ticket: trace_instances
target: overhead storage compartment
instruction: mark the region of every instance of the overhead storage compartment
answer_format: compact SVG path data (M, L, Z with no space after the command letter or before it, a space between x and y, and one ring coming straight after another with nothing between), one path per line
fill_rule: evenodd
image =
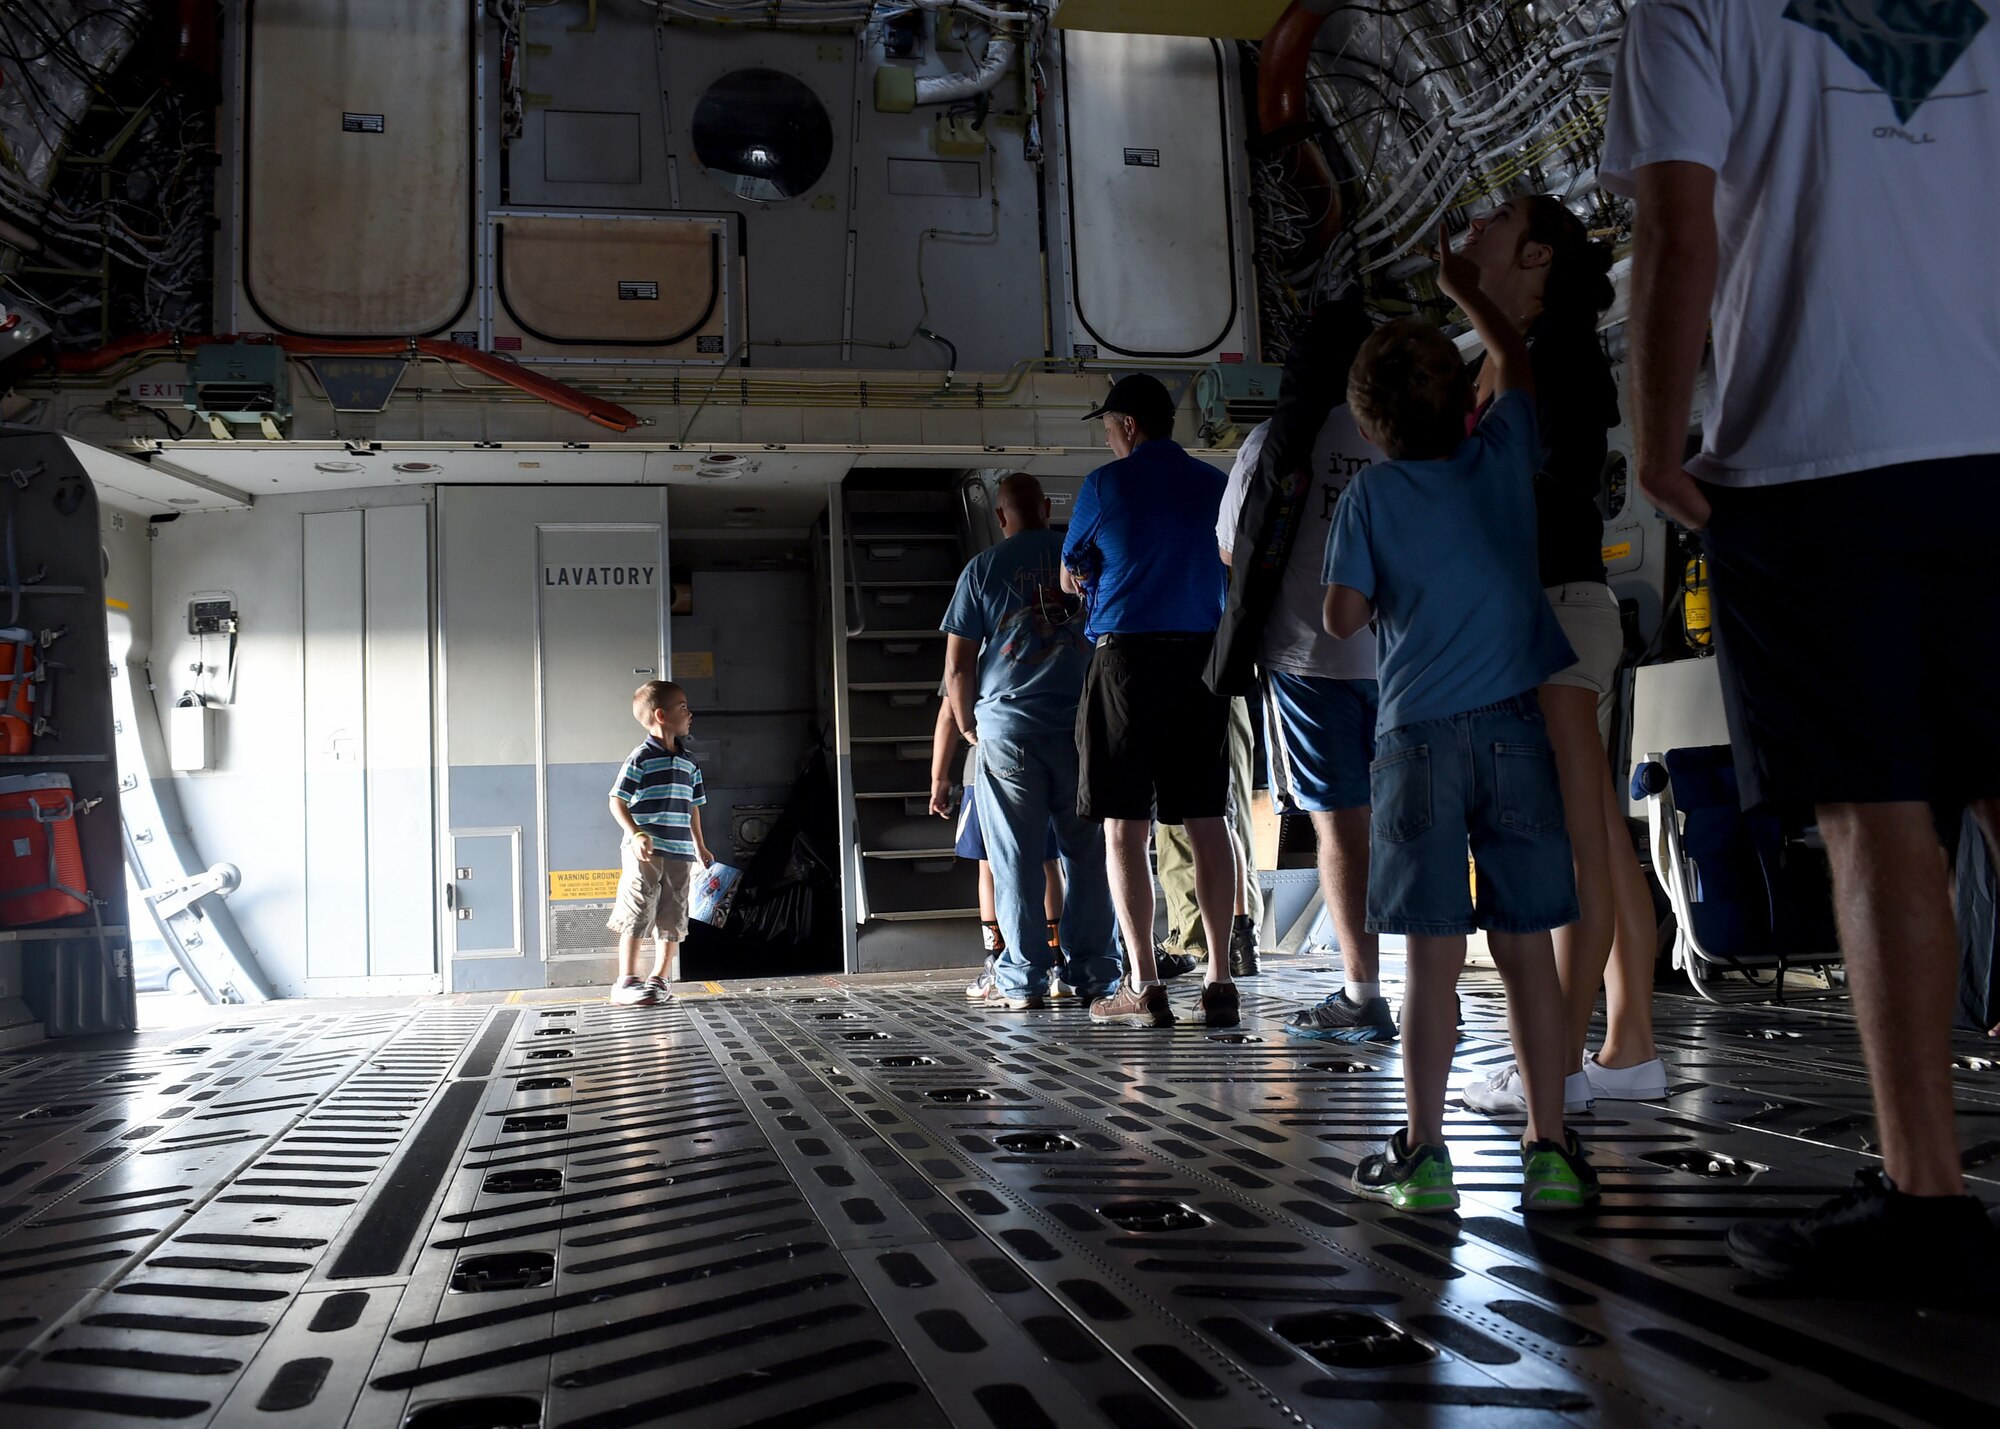
M741 288L735 215L659 214L588 214L511 210L490 215L487 240L492 287L487 304L490 348L545 361L628 361L724 364L739 354Z
M473 291L473 7L450 0L253 0L244 7L244 148L241 181L243 326L320 336L424 336L446 331L469 309Z

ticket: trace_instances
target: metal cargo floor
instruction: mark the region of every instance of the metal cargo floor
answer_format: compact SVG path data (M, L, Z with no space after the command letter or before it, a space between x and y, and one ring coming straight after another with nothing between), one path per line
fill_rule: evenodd
M1466 1205L1460 1218L1420 1220L1352 1201L1340 1187L1357 1156L1399 1122L1396 1052L1294 1041L1278 1028L1282 1013L1336 985L1324 962L1247 981L1241 1032L1096 1030L1076 1007L1015 1015L968 1011L956 980L824 981L717 989L656 1010L548 1000L303 1003L218 1011L175 1033L41 1047L0 1060L0 1415L22 1425L546 1426L1149 1426L1685 1424L1862 1426L1996 1422L2000 1384L1992 1321L1787 1293L1751 1283L1722 1256L1722 1231L1737 1217L1789 1214L1845 1186L1871 1128L1851 1023L1835 1013L1658 1004L1674 1092L1662 1106L1606 1103L1579 1124L1605 1176L1602 1212L1581 1221L1520 1216L1513 1129L1456 1111L1450 1127ZM1966 1041L1959 1110L1975 1176L2000 1168L2000 1077ZM1496 984L1469 979L1460 1077L1506 1057Z

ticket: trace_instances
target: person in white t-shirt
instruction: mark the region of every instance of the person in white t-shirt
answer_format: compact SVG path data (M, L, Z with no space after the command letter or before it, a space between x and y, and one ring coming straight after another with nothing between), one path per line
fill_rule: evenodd
M1376 642L1370 630L1341 641L1324 631L1321 570L1336 505L1353 476L1385 456L1361 435L1346 405L1333 409L1317 435L1311 456L1312 486L1262 637L1258 663L1263 679L1265 729L1272 794L1281 812L1309 814L1317 838L1319 883L1339 941L1346 984L1321 1003L1288 1016L1286 1032L1319 1041L1387 1042L1398 1033L1379 981L1379 939L1365 928L1369 859L1369 774L1377 715ZM1232 563L1240 516L1264 449L1268 422L1250 431L1237 455L1217 518L1216 536L1224 563Z
M1731 1255L1759 1275L1861 1291L1988 1294L2000 1261L2000 1237L1964 1186L1953 1118L1949 1032L1957 950L1933 805L1973 805L1991 847L2000 848L2000 662L1992 658L2000 601L1989 546L2000 517L2000 310L1993 291L2000 188L2000 32L1982 4L1908 5L1866 0L1632 0L1600 172L1607 188L1637 196L1628 390L1639 488L1669 517L1704 535L1726 704L1744 805L1815 812L1832 862L1842 945L1874 1093L1881 1167L1860 1173L1853 1191L1800 1220L1741 1223L1727 1237ZM1711 316L1717 377L1700 455L1682 469L1688 415Z

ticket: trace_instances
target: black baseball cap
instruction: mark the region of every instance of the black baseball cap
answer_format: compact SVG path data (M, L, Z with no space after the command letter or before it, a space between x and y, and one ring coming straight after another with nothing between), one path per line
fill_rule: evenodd
M1101 405L1086 414L1083 420L1094 420L1110 412L1132 417L1148 431L1161 433L1172 430L1177 406L1164 384L1150 374L1136 373L1118 379Z

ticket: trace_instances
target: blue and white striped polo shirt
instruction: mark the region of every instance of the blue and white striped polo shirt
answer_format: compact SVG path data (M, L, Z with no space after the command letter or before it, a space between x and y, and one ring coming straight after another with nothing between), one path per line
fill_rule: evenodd
M650 737L626 759L609 794L627 805L635 823L647 834L655 852L674 860L696 861L697 853L691 830L692 811L706 802L702 774L688 756Z

